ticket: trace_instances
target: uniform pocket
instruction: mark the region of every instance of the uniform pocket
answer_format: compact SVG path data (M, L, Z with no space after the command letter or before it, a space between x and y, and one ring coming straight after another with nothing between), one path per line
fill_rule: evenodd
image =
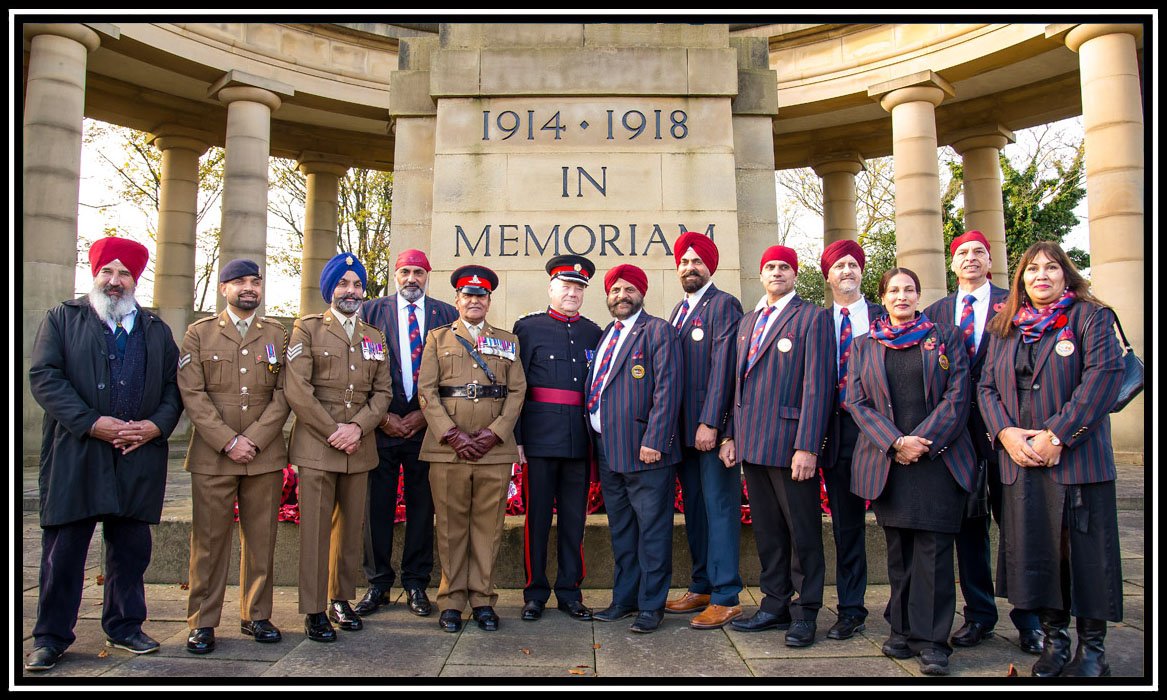
M234 364L233 352L205 350L200 352L200 361L203 367L206 385L216 385L221 384L225 381L225 377L230 377Z
M438 359L439 361L440 372L439 376L444 378L461 376L466 365L466 353L461 346L440 350Z
M343 358L339 357L334 353L328 350L316 349L312 349L313 367L313 379L334 380L339 379L341 373L340 368Z

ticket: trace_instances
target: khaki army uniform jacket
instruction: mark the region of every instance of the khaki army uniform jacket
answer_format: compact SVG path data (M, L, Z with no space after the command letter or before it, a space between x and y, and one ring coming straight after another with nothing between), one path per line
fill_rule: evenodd
M287 466L289 456L282 429L290 412L284 393L283 363L289 336L281 324L263 317L254 317L246 337L242 338L227 313L195 321L186 331L179 355L178 385L186 411L194 427L185 466L192 473L226 476L256 475L280 470ZM227 456L224 449L238 433L244 435L259 447L255 457L249 464L238 464Z
M373 470L378 462L374 431L386 414L392 398L392 383L384 337L379 329L358 319L351 341L332 311L309 315L295 321L287 352L286 398L295 416L289 447L290 461L296 466L343 473L358 473ZM357 423L363 431L360 446L351 456L327 444L327 440L341 423Z
M489 427L502 441L475 463L488 464L512 463L519 457L513 432L525 399L526 379L520 358L517 338L514 334L483 324L482 336L510 343L514 350L512 359L480 350L480 354L494 374L498 384L508 386L506 398L440 398L439 386L464 386L471 383L487 385L491 382L456 337L463 337L478 349L465 324L459 319L450 324L433 329L428 335L423 351L418 380L418 396L428 427L420 453L421 459L433 462L464 462L450 446L439 442L449 429L456 426L470 435Z

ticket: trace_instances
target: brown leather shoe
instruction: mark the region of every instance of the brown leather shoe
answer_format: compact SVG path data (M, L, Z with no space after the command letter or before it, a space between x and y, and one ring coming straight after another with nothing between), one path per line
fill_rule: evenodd
M698 612L705 609L710 604L710 595L706 594L698 594L687 590L681 597L666 602L665 607L665 612L675 614Z
M722 627L732 620L741 616L742 610L741 605L729 606L723 606L711 603L706 609L691 620L690 626L695 629L716 629Z

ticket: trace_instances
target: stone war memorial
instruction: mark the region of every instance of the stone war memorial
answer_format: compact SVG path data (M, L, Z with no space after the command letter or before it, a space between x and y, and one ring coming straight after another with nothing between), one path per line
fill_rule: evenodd
M1144 39L1152 31L1149 16L1053 24L1034 14L999 23L806 23L797 16L767 16L768 23L435 23L171 22L163 15L144 22L70 21L65 16L17 17L12 42L23 42L21 251L23 285L23 452L26 469L35 467L41 439L41 411L27 388L33 333L47 310L72 296L79 259L77 226L83 118L91 118L146 132L162 157L153 306L179 339L193 316L198 160L212 145L226 148L219 260L246 257L267 264L269 157L294 159L307 181L299 312L323 311L318 282L323 265L336 253L338 181L352 167L393 173L391 247L425 249L433 266L430 294L450 301L449 273L465 263L485 264L500 275L488 319L501 329L546 304L546 261L557 254L582 254L595 262L598 276L620 263L634 263L648 272L647 312L664 317L680 297L671 245L683 230L704 233L721 249L715 282L750 309L762 293L757 266L762 251L777 242L776 171L810 166L822 181L822 243L857 238L856 178L870 158L894 159L896 260L921 276L921 308L947 294L938 149L950 145L963 160L965 229L981 229L991 243L993 282L1009 284L999 155L1016 131L1080 115L1083 119L1091 282L1100 297L1115 309L1138 356L1145 356L1145 126ZM1147 416L1142 395L1112 419L1114 446L1120 464L1144 465ZM593 283L582 312L604 326L609 319L601 285ZM757 554L743 543L743 566Z

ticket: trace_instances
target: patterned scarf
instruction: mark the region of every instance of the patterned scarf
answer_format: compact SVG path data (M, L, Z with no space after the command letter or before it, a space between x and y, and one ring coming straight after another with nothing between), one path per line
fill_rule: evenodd
M1037 310L1028 302L1021 307L1012 319L1012 324L1019 329L1024 343L1029 344L1037 342L1049 328L1063 328L1067 321L1063 312L1075 303L1076 295L1071 289L1067 289L1059 300L1041 310Z
M931 332L935 325L921 312L911 321L902 325L893 325L889 316L883 316L872 322L870 336L887 348L898 350L904 349L917 345Z

